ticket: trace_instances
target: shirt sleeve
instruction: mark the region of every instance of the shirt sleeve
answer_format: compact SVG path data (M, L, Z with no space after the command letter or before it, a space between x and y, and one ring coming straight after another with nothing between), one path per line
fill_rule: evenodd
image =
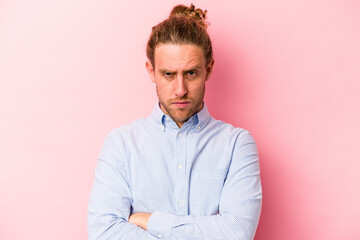
M97 240L104 239L108 240L135 239L153 240L154 239L159 239L138 226L128 223L132 199L127 177L126 170L121 160L122 157L120 153L115 150L111 134L105 139L105 140L99 156L95 172L95 179L93 185L88 207L88 236L90 240Z
M154 212L151 216L148 223L148 231L157 236L159 236L163 239L178 239L235 240L249 240L254 238L260 216L262 201L262 194L258 153L255 142L252 135L246 131L239 135L234 148L228 173L221 196L219 206L219 214L211 216L177 216L160 212Z

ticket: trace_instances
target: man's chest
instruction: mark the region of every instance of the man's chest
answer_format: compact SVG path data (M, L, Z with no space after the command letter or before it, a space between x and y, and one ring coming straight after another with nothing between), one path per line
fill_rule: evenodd
M219 200L231 159L231 144L220 138L201 138L193 134L185 135L169 135L165 138L156 138L156 141L149 136L143 138L137 142L130 154L127 169L130 188L132 192L133 202L132 206L134 212L146 212L161 211L179 215L214 215L218 210Z

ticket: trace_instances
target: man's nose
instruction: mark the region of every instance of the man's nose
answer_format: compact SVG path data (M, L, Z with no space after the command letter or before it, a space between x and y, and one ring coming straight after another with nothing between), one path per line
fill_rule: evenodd
M183 76L177 76L175 86L175 94L176 96L181 98L182 97L186 95L187 93L187 88L185 83L184 80Z

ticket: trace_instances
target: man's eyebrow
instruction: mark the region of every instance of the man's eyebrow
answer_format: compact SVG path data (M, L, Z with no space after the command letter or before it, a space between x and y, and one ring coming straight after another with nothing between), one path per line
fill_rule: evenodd
M183 71L186 72L200 69L202 67L199 65L195 65L197 66L193 66ZM159 71L162 73L167 73L165 72L173 73L177 71L175 70L163 69L159 69Z
M167 69L160 69L158 70L162 73L170 72L174 72L174 71Z
M197 66L194 66L190 68L187 70L185 71L188 71L197 70L201 68L201 66L199 65L195 65Z

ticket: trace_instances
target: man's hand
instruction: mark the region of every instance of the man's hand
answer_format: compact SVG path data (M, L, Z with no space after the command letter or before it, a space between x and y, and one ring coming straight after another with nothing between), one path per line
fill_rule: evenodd
M144 228L142 229L147 230L147 224L149 219L151 215L151 213L133 213L133 214L129 216L129 218L128 222L138 226L139 227Z

